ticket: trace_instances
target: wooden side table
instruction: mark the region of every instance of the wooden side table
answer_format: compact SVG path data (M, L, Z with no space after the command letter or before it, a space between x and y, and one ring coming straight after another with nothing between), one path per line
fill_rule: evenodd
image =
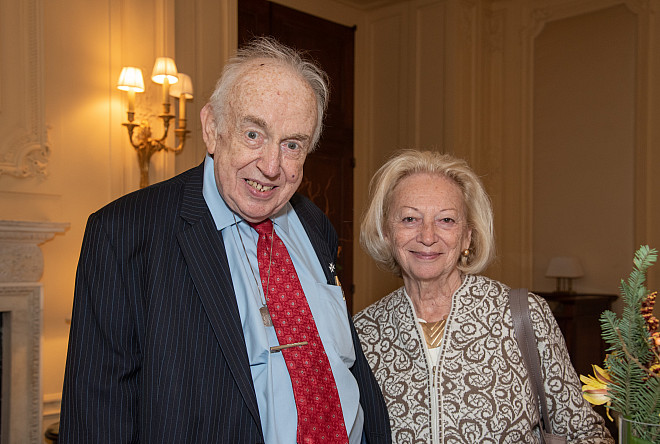
M547 301L556 319L564 337L572 363L578 375L593 375L592 364L603 366L607 345L602 339L601 333L600 316L604 310L611 310L611 305L619 296L610 294L557 293L536 293ZM605 419L605 424L612 436L616 436L617 432L616 424L606 418L606 409L602 406L592 406L596 412Z

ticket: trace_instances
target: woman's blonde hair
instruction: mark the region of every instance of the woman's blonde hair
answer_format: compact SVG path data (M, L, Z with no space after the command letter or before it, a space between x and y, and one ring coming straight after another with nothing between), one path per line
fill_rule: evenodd
M401 276L401 269L395 259L392 245L385 237L393 190L403 178L420 173L441 175L453 181L460 188L466 210L467 224L472 231L469 256L458 260L457 268L464 273L477 274L483 271L495 257L495 246L493 228L493 216L490 200L479 178L464 160L445 154L430 151L402 150L396 154L379 169L372 179L370 185L370 202L361 224L360 242L364 250L383 268L397 275Z

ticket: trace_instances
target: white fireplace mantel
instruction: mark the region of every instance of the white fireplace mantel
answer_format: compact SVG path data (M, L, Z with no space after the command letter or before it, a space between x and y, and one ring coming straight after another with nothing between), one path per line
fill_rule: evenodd
M55 234L63 232L69 227L69 223L0 220L0 282L38 282L43 272L44 262L42 253L39 245L53 238Z
M43 272L44 264L43 256L39 245L51 239L58 233L62 233L69 227L69 223L13 221L0 220L0 315L2 319L2 387L0 429L0 443L22 443L43 444L42 427L41 364L41 338L43 286L38 282Z

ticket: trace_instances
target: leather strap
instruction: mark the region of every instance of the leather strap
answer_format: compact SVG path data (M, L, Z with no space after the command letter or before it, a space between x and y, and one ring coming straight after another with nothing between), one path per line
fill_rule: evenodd
M509 290L509 298L510 308L513 320L514 330L515 336L522 354L524 364L528 372L531 382L531 387L533 396L537 401L537 409L540 404L540 418L539 425L543 442L566 442L565 438L552 435L552 428L549 418L544 386L542 380L541 365L536 340L531 322L528 300L528 290L525 288L518 288Z

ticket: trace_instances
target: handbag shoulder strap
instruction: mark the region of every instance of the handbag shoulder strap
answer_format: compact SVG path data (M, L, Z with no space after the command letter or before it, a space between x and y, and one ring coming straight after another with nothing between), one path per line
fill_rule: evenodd
M531 380L532 396L539 402L543 423L543 429L548 433L552 433L552 428L549 418L544 386L542 381L540 361L536 340L531 322L528 300L528 290L525 288L519 288L509 290L509 300L511 312L513 320L514 332L522 354L523 360Z

